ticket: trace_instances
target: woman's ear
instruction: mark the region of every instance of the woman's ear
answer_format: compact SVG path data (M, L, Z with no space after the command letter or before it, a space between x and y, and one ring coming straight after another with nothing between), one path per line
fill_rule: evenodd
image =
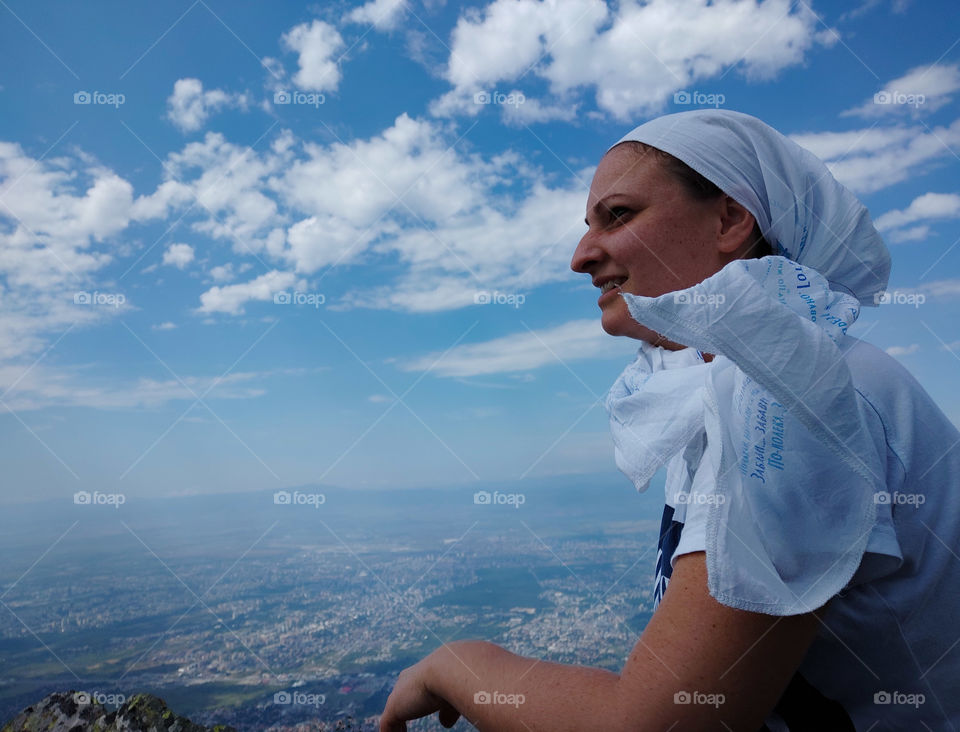
M737 253L741 248L745 251L753 246L752 236L756 222L754 216L741 204L729 196L723 196L721 203L721 224L720 235L717 245L720 252L728 254Z

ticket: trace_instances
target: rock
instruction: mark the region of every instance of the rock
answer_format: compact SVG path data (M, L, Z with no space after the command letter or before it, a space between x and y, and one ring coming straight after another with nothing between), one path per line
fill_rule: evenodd
M138 694L125 701L119 708L111 712L86 692L70 691L50 694L37 704L30 705L4 726L0 732L103 732L236 732L235 728L221 725L205 727L177 715L168 708L162 699L148 694Z

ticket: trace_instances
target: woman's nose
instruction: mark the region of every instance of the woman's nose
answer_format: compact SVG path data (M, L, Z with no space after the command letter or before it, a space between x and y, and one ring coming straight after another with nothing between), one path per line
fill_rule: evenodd
M575 250L571 260L570 266L573 271L583 273L589 273L590 269L603 258L603 252L597 244L595 239L589 231L584 234Z

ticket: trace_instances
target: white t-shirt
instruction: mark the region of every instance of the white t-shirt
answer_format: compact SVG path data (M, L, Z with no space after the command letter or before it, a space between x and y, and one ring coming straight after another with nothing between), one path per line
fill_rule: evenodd
M886 459L886 493L878 494L877 515L860 568L847 586L831 600L823 616L824 623L777 711L785 712L768 720L769 730L789 729L790 716L809 714L822 730L830 727L830 715L847 715L858 730L960 729L960 437L960 433L917 382L897 361L870 344L849 337L842 348L859 396L869 404L870 435ZM687 470L680 455L668 465L665 508L658 557L657 600L668 582L674 560L681 554L706 550L705 530L712 483L717 470L707 449L692 479L677 472ZM816 535L806 538L816 546Z

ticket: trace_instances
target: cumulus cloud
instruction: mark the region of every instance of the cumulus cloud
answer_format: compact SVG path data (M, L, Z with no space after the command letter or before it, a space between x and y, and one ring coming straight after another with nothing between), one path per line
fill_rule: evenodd
M875 224L879 231L891 230L924 221L943 219L960 218L960 195L951 193L936 193L930 192L915 198L906 209L890 211L877 218Z
M928 283L916 289L928 297L947 300L960 298L960 279L954 278L934 281Z
M463 377L525 371L581 359L622 358L636 351L635 343L627 339L611 337L603 331L597 318L570 321L557 326L536 331L527 330L480 343L458 345L444 355L440 352L427 354L400 364L405 371L423 371L430 369L432 374L447 377Z
M926 240L930 232L930 227L925 225L896 230L885 235L885 239L891 243L895 244Z
M167 100L167 117L183 132L196 131L203 127L210 115L226 107L240 107L246 109L248 102L245 94L232 94L219 89L215 89L204 91L202 82L195 78L184 78L175 81L173 93Z
M176 243L170 245L164 253L162 261L164 265L171 265L183 270L188 264L194 260L194 249L190 245L182 243Z
M66 157L35 159L15 143L0 142L0 252L0 293L4 301L0 313L0 362L34 356L43 349L49 337L112 317L120 310L114 306L98 307L96 303L75 302L74 295L98 289L114 297L123 293L115 283L97 281L100 271L129 250L118 239L131 223L152 218L163 206L143 205L144 198L134 198L132 184L83 153L79 159Z
M374 0L354 9L345 16L344 20L350 22L373 25L377 30L388 31L397 27L406 7L406 0Z
M298 272L312 272L329 265L355 263L378 233L377 227L358 228L342 217L327 214L327 215L312 216L297 222L289 228L287 235L289 247L286 253L287 258L293 262Z
M452 134L439 123L402 115L383 131L364 138L326 144L300 141L284 130L261 150L236 145L213 131L166 156L161 183L151 192L135 198L130 184L107 169L90 168L88 186L71 168L82 164L71 160L37 162L23 156L15 146L6 146L7 176L23 175L17 186L7 185L7 202L24 223L2 234L7 245L0 272L7 272L9 286L59 286L58 297L91 288L91 278L116 256L111 240L133 222L180 215L195 233L230 242L236 258L208 270L210 285L200 296L198 313L243 314L244 303L267 299L300 277L331 267L394 261L391 277L355 288L329 306L428 311L472 306L478 290L524 293L547 283L573 280L567 264L580 236L589 170L557 184L514 152L485 158L451 146ZM162 264L184 268L197 258L192 245L176 243L163 252ZM37 332L36 323L25 318L9 333L8 346L39 348L43 338L23 338L24 332ZM67 325L74 321L71 302L48 306L47 313L62 313L50 323ZM268 274L238 284L235 279L253 266ZM80 318L107 318L107 312L81 311Z
M252 268L251 263L242 263L234 267L234 263L228 262L225 264L211 268L208 274L213 281L218 283L227 282L233 279L238 275Z
M912 344L908 346L892 346L885 349L886 353L892 356L903 356L913 354L919 350L919 344Z
M731 0L719 4L702 0L624 0L613 11L603 0L570 0L562 3L545 0L495 0L481 11L467 10L459 19L451 37L451 49L444 76L453 88L430 107L434 115L478 114L482 107L474 103L474 94L500 82L516 83L530 74L545 79L553 96L568 97L575 91L593 90L597 107L621 120L661 110L674 92L721 75L724 70L738 65L748 78L769 79L782 69L802 62L807 51L817 43L831 43L836 36L818 34L816 16L802 3L795 10L789 0ZM751 28L750 42L742 43L743 28Z
M189 143L181 151L170 154L164 164L165 185L176 182L177 198L169 197L163 204L170 206L198 203L192 209L201 214L191 225L194 231L232 242L236 253L259 255L264 252L278 253L282 250L284 235L283 228L284 218L278 211L279 207L270 190L269 178L281 171L290 158L286 145L290 134L281 134L268 151L259 152L228 142L222 134L208 132L203 140Z
M887 83L871 98L858 107L845 111L842 116L878 117L909 112L916 114L933 112L949 102L953 93L960 89L960 64L931 64L914 68L904 75Z
M790 135L792 139L824 160L835 177L853 190L862 193L870 193L917 176L940 158L953 156L952 147L960 144L960 119L947 126L932 128L924 125L883 128L871 128L841 132L819 132Z
M567 102L561 101L545 102L537 98L528 99L521 93L514 91L512 95L516 102L502 105L502 114L504 122L512 126L516 126L553 121L570 121L575 119L580 105L572 100ZM511 94L506 94L506 99L510 100Z
M323 146L308 143L305 157L292 163L275 187L291 207L311 214L289 227L286 257L299 273L309 274L324 266L363 261L363 257L396 256L409 268L400 281L385 288L367 287L351 296L353 304L410 309L444 309L472 303L459 281L465 275L473 280L470 288L519 285L521 273L529 269L525 283L555 279L566 267L557 260L567 258L580 232L585 190L578 187L576 193L542 186L519 196L496 196L494 188L508 181L525 187L534 173L523 169L520 160L507 156L487 160L450 150L448 139L435 124L401 115L389 129L368 139ZM457 296L444 299L439 292Z
M222 286L214 286L200 296L201 304L197 311L208 314L221 313L236 315L243 313L245 304L251 301L272 301L275 294L294 286L297 281L295 274L273 270L248 282Z
M268 148L257 151L234 145L215 132L169 155L164 164L165 181L147 199L151 210L171 212L194 203L187 223L195 232L231 242L236 255L254 258L260 267L310 275L332 266L358 265L390 259L400 264L392 281L354 289L342 301L328 303L333 308L353 306L421 311L441 310L472 305L475 291L496 289L522 292L546 283L571 279L568 260L583 230L582 220L589 172L551 186L540 171L513 152L486 158L453 148L450 133L440 123L401 115L386 129L367 138L325 144L295 140L289 132L281 132ZM224 263L208 272L215 285L232 281L240 270Z
M313 91L335 91L339 84L341 77L337 59L332 57L345 45L342 37L334 27L320 20L315 19L310 23L304 23L296 26L282 36L282 41L286 48L298 54L298 70L293 77L294 83L301 89Z
M505 206L490 197L465 216L444 222L433 228L410 228L389 240L389 245L408 266L407 271L391 286L353 294L352 302L357 305L419 311L443 310L471 305L479 291L498 291L508 295L526 294L530 289L547 283L570 280L569 261L584 228L582 221L586 193L577 183L567 188L555 188L534 184L522 199Z

